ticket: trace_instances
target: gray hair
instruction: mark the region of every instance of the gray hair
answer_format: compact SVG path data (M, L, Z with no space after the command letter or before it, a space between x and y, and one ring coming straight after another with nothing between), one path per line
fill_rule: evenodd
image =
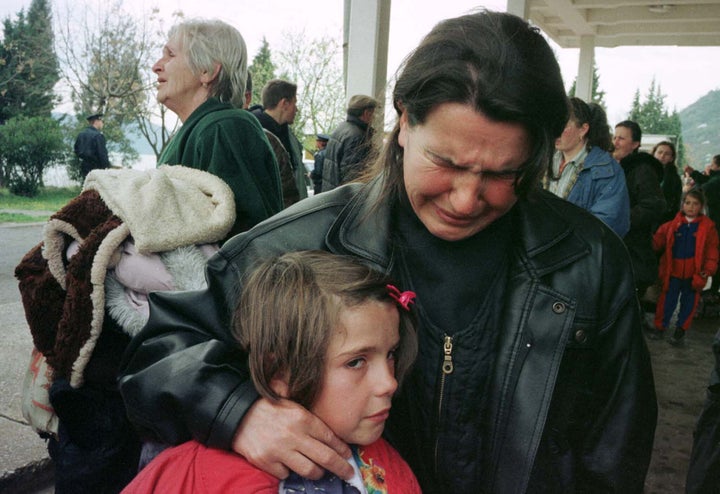
M227 102L238 108L243 107L247 74L247 49L243 38L239 31L225 22L217 20L190 19L172 27L168 37L177 39L187 55L189 66L193 73L198 76L206 72L212 74L217 63L221 66L218 75L209 85L210 94L223 102Z

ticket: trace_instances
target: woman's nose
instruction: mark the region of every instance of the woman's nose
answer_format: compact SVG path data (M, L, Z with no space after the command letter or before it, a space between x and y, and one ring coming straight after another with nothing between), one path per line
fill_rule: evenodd
M457 178L454 182L451 197L451 204L453 208L453 212L460 215L471 215L476 211L479 200L485 187L485 181L481 173L474 174L468 173Z

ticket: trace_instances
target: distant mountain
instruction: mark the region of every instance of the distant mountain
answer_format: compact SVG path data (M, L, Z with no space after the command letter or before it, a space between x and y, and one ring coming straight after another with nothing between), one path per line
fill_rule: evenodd
M682 124L683 141L687 150L686 161L697 169L703 169L710 161L713 155L720 154L720 90L713 90L678 113Z

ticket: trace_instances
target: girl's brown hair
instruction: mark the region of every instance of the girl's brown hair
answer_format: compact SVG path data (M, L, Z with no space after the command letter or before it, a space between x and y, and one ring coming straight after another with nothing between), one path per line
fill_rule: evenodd
M303 251L288 253L262 262L246 276L241 296L233 318L233 334L248 355L251 377L258 392L267 399L277 400L281 398L271 387L271 380L282 373L288 380L288 398L308 408L313 404L320 390L327 350L331 336L337 328L341 311L374 300L394 303L386 286L393 283L386 275L372 269L356 258L319 251ZM400 308L400 342L396 356L395 378L400 382L414 361L417 351L417 341L410 312Z

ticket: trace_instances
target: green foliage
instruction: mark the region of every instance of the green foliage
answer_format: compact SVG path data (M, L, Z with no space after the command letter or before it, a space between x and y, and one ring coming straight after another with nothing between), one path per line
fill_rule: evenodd
M125 134L129 124L135 124L140 116L147 116L147 107L152 86L149 77L152 58L157 56L160 50L156 41L152 39L147 19L139 19L124 10L120 1L107 4L86 4L81 8L68 9L67 15L60 23L59 35L64 79L70 89L76 115L76 122L70 133L75 135L87 125L86 116L98 112L105 113L103 132L105 136L109 153L117 153L122 161L113 165L128 165L137 160L137 152L133 149L130 137Z
M272 62L270 49L268 41L263 37L261 46L248 69L252 77L253 88L252 89L252 104L262 104L262 90L264 86L268 81L276 78L276 65Z
M58 60L54 50L54 38L51 9L48 0L33 0L27 13L22 9L14 22L8 17L3 22L3 40L0 46L0 124L16 116L50 116L57 99L54 93L54 87L59 79Z
M676 164L681 167L685 165L685 151L682 139L682 125L679 114L675 109L670 113L666 107L665 100L666 96L662 92L662 91L653 78L645 100L641 101L640 90L636 91L628 118L633 121L637 122L640 126L644 134L662 134L677 137L676 145L678 153Z
M595 102L603 108L608 108L604 99L606 93L599 88L599 76L597 66L593 63L593 72L592 93L591 102ZM574 97L576 94L576 90L577 78L575 78L569 91L568 94L569 97Z
M59 123L51 118L45 117L20 117L9 119L0 129L0 162L6 182L8 188L13 194L32 197L37 195L42 184L43 171L49 166L65 161L67 148L63 137L63 133Z
M10 209L30 211L56 211L64 207L67 203L81 192L81 186L76 186L72 187L41 187L37 195L34 197L19 196L11 194L8 189L0 188L0 209Z
M298 113L293 124L293 132L299 136L306 150L315 153L315 134L321 132L329 134L345 117L345 92L342 67L342 51L338 40L329 36L311 40L303 31L292 33L284 33L285 49L279 53L280 65L286 79L295 82L298 86ZM302 139L304 135L309 135L309 139Z

